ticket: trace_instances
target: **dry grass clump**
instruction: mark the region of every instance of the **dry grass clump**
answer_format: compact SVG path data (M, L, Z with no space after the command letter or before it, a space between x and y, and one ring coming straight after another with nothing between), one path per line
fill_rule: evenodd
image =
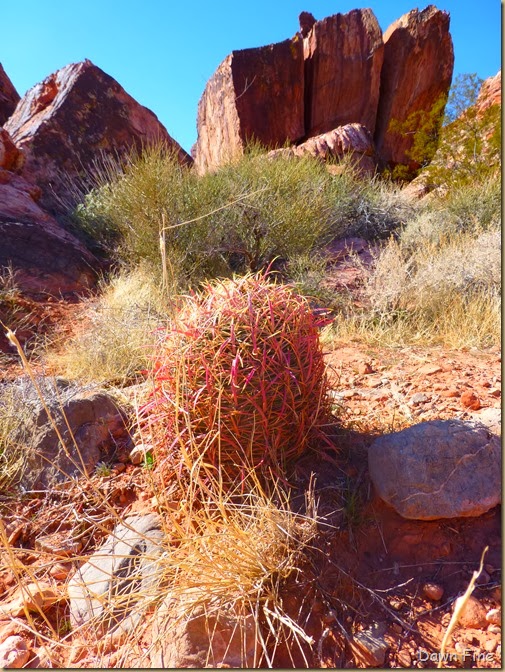
M252 472L248 481L251 487L247 493L226 493L211 485L206 487L203 481L194 480L180 511L171 514L169 524L172 534L171 551L163 556L161 567L171 598L177 600L179 615L184 614L191 619L203 609L210 624L231 616L235 623L234 639L250 640L251 623L254 624L253 645L248 647L249 658L244 657L244 663L256 667L267 664L271 668L278 643L288 640L303 652L302 641L313 643L303 630L284 610L279 596L285 580L299 572L307 556L308 549L317 532L317 513L312 489L306 495L307 515L293 514L288 496L279 485L271 484L269 495ZM254 648L254 662L249 656ZM213 634L210 628L209 636L212 643Z
M202 463L216 475L233 478L254 468L266 473L283 474L286 463L304 452L317 437L329 416L326 373L318 333L324 319L315 315L306 299L298 295L290 288L267 280L264 275L256 274L230 280L208 283L200 293L189 298L174 319L174 327L168 331L157 353L153 376L156 389L153 400L142 411L150 424L158 454L168 456L180 452L189 470Z
M13 487L21 478L26 461L25 448L19 440L19 430L22 421L20 417L19 400L8 385L0 386L0 492L5 493Z
M50 366L57 374L69 379L76 379L86 382L123 385L143 379L141 372L148 368L155 341L155 329L168 320L169 303L161 290L159 282L146 266L141 266L130 272L122 271L100 286L101 293L97 298L89 301L84 312L84 328L77 327L75 335L68 341L55 340L47 349L46 357Z
M391 240L378 255L374 268L368 272L364 290L368 305L365 311L337 318L334 330L342 337L362 337L370 342L385 345L412 343L431 345L439 344L451 347L484 347L500 343L501 236L497 229L453 233L447 230L436 230L430 225L431 219L420 218L417 231L412 226L399 241Z

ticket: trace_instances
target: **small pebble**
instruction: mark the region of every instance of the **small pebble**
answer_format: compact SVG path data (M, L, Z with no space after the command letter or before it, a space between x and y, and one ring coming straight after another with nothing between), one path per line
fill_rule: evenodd
M69 564L57 563L51 567L50 571L50 575L54 578L58 580L63 580L67 578L69 573L70 573L71 567Z
M411 667L412 663L412 659L410 654L407 650L403 649L398 652L398 657L397 655L398 662L401 666L407 668Z
M480 601L475 597L471 595L467 599L461 612L459 618L459 623L462 627L473 628L480 628L487 625L486 616L486 610ZM462 596L461 595L454 603L453 607L455 611L463 601Z
M367 375L372 373L373 369L370 363L368 362L360 362L358 366L358 373L362 375Z
M489 610L486 614L486 618L487 622L491 624L496 626L501 625L501 608L496 608Z
M480 574L476 581L476 584L481 585L482 585L486 584L490 582L490 577L488 573L485 569L483 569Z
M486 651L491 653L495 651L498 645L498 641L494 639L490 640L487 640L484 644L484 648Z
M478 397L473 391L469 390L465 390L462 394L460 399L463 406L472 410L479 410L481 407L481 403Z
M430 582L424 584L422 589L424 596L431 600L435 601L439 601L443 596L444 592L444 588L440 585L436 583Z

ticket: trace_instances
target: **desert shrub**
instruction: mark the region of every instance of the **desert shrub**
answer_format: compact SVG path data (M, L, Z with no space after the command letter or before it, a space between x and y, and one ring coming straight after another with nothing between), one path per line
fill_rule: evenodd
M320 319L314 315L307 300L293 292L291 288L270 281L261 275L256 274L230 280L210 283L198 294L188 299L176 316L174 324L159 347L153 373L156 390L153 400L145 408L143 413L152 433L158 459L165 458L168 464L182 458L189 472L204 465L213 473L227 480L243 477L252 469L281 476L289 460L302 454L321 434L322 427L328 419L327 379L319 337Z
M85 328L77 328L73 337L62 341L56 336L46 349L46 360L52 370L66 378L113 384L126 384L143 378L141 372L147 368L151 358L156 328L167 322L169 311L169 301L161 289L159 280L143 265L131 272L121 271L101 283L99 298L88 299L83 309L82 322Z
M267 266L276 256L285 259L310 252L333 238L344 234L383 237L403 223L408 202L377 182L367 185L358 179L351 166L346 166L337 174L331 174L323 163L309 156L294 159L284 156L269 157L259 147L251 147L241 159L201 177L178 164L175 156L160 148L149 149L140 157L132 157L115 175L108 171L105 182L87 195L75 213L86 233L99 239L112 255L134 263L147 259L154 266L160 267L160 235L163 231L161 245L172 275L181 286L196 285L204 278L230 276L234 272L256 271Z
M486 346L498 343L500 338L501 241L499 229L461 231L432 225L439 223L439 216L431 213L431 217L417 219L417 228L407 227L404 238L389 241L378 254L374 267L369 271L364 290L367 301L367 310L336 319L335 330L341 337L355 335L380 344L418 343L441 344L455 347L472 346Z

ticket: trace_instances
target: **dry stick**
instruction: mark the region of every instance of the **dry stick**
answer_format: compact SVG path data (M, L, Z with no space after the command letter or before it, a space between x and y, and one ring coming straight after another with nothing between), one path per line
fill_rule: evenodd
M442 668L442 664L444 660L445 651L448 640L451 633L457 623L462 612L475 587L475 584L483 569L484 558L490 547L486 546L482 554L478 571L474 571L472 577L465 593L457 599L454 605L454 611L442 641L437 669Z

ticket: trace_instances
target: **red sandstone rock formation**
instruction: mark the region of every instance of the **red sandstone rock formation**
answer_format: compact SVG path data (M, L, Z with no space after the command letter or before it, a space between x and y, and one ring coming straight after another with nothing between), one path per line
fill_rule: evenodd
M313 15L309 12L302 11L299 16L300 34L305 38L309 33L313 26L317 22Z
M384 59L381 76L381 88L375 136L377 150L383 160L391 166L410 163L407 154L413 144L413 133L402 133L393 130L390 125L393 120L401 124L417 111L430 111L435 103L448 92L451 83L454 60L452 40L449 31L449 14L431 5L422 11L414 10L404 15L390 26L384 34Z
M207 84L198 107L198 139L195 152L195 163L199 172L213 169L240 154L248 141L255 139L270 147L282 145L287 141L293 142L303 137L305 131L304 120L304 78L303 47L301 38L297 35L293 39L263 47L234 51L222 62Z
M336 14L315 23L304 42L305 76L305 120L306 136L311 137L349 123L360 123L374 133L379 96L380 76L383 59L383 48L382 32L375 16L370 9L358 9L345 14Z
M0 64L0 126L2 126L12 114L20 98L18 93L6 73L1 63Z
M24 163L24 157L22 153L13 142L11 137L5 129L0 128L0 168L11 171L19 171Z
M356 167L362 174L373 175L377 166L377 160L372 136L368 129L360 124L347 124L320 135L316 136L297 146L273 150L267 155L273 158L280 155L296 157L309 154L322 160L327 160L333 158L341 159L347 156L351 158Z
M501 69L496 75L485 80L482 85L476 102L476 106L479 113L482 113L493 105L501 105Z
M64 204L73 201L71 181L83 177L104 154L119 155L133 146L139 149L155 142L164 142L178 153L181 163L191 163L191 158L171 137L152 112L138 103L111 77L87 60L80 63L68 65L50 76L26 93L5 126L17 146L24 152L25 162L22 172L23 176L41 186L43 190L42 204L56 213L66 209Z
M22 177L4 169L0 169L0 266L11 266L16 272L16 282L22 290L34 292L47 292L56 295L67 292L81 291L91 286L95 282L98 263L94 256L71 234L65 231L54 218L44 211L37 202L42 194L40 188L28 182Z

